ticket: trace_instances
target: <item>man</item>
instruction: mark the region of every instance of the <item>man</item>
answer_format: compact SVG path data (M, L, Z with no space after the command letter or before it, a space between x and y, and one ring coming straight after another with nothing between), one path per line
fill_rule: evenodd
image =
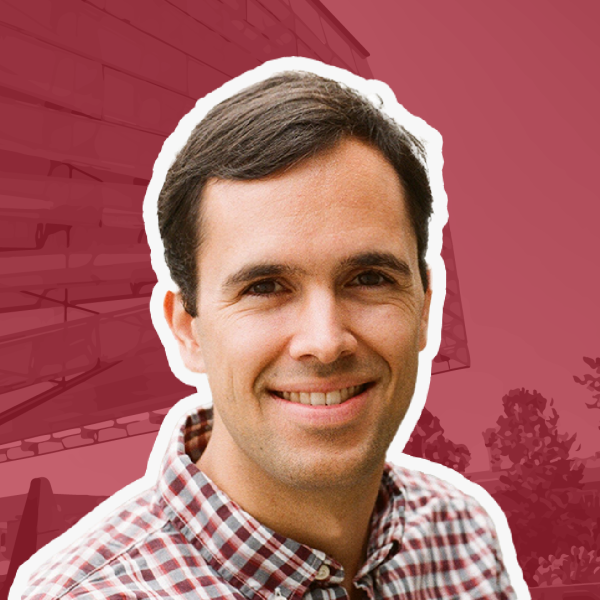
M415 392L419 353L426 345L431 293L425 256L432 199L421 143L354 90L329 79L305 72L284 72L261 81L215 106L197 126L169 170L158 203L158 217L168 268L179 289L165 293L164 314L187 370L208 375L215 407L195 411L183 423L167 453L157 485L134 500L58 557L48 570L33 578L25 598L344 598L513 598L491 519L473 499L437 478L385 464L386 453Z

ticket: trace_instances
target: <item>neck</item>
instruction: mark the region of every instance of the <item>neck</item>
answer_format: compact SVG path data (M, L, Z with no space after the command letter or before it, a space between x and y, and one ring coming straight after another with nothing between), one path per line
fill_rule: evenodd
M351 598L355 598L357 591L352 585L352 580L366 559L370 520L378 494L383 468L383 461L377 470L347 485L299 487L291 486L275 479L263 470L244 453L233 451L217 418L208 446L196 465L223 491L244 510L260 522L280 534L315 549L321 550L344 567L345 575L344 584Z

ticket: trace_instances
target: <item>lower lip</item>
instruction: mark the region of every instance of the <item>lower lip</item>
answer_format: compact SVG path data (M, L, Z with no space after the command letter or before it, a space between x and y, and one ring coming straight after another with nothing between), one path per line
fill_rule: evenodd
M302 422L314 427L328 427L345 425L359 417L369 403L369 398L374 386L370 385L366 390L342 403L335 405L310 405L293 402L281 398L273 394L270 394L271 398L277 403L278 408L284 411L286 418Z

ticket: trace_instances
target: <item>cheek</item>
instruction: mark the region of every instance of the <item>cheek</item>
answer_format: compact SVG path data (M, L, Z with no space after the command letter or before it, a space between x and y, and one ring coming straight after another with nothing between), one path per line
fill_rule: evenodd
M227 324L228 329L233 332L235 343L240 352L266 354L270 352L281 351L285 346L292 320L291 315L292 311L278 310L270 312L250 313L238 315Z
M256 315L245 314L212 319L209 326L205 330L203 347L206 347L205 358L208 371L221 375L227 370L232 381L242 381L246 384L248 379L254 380L264 368L279 356L286 346L285 327L281 319Z
M363 311L356 318L356 330L367 344L384 356L390 358L404 356L407 352L418 351L420 335L420 322L413 313L402 306L388 305Z

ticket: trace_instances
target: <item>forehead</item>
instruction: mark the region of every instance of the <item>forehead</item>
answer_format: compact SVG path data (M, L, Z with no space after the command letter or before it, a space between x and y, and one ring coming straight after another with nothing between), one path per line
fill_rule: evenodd
M211 180L206 187L202 199L203 244L199 259L199 269L210 259L243 253L261 260L273 260L273 253L286 260L316 258L324 254L349 253L372 250L377 246L384 250L416 255L416 239L408 216L404 192L396 171L378 149L355 139L347 139L331 150L319 154L282 173L259 180L245 181Z

